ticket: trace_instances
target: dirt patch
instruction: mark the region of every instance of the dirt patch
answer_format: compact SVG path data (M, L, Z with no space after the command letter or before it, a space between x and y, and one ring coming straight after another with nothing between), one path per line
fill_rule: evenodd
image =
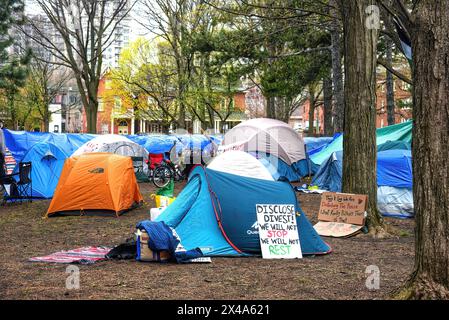
M146 202L144 206L116 218L95 216L43 218L50 201L38 201L28 204L0 207L0 232L3 240L0 245L0 299L207 299L372 299L387 298L390 292L403 283L413 266L413 236L414 220L385 219L388 223L403 231L402 236L383 240L376 240L364 235L347 239L324 239L333 247L333 253L325 256L309 257L299 260L274 261L257 258L213 258L211 264L190 264L186 265L141 263L133 261L106 261L87 266L80 266L80 290L66 290L65 283L67 277L65 265L27 262L27 258L88 245L104 245L113 246L122 242L133 233L136 222L149 218L149 210L155 203L149 198L154 189L151 184L139 184ZM298 198L303 209L312 223L316 222L320 199L320 195L300 194ZM381 271L380 290L369 291L366 287L366 266L377 265ZM182 190L183 184L176 184L175 194Z

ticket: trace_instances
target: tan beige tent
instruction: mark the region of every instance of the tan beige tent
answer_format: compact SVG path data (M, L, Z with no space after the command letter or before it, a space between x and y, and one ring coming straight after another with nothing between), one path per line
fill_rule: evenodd
M304 142L302 136L292 129L288 124L278 120L265 118L256 118L241 123L226 133L218 151L238 150L248 152L261 152L269 154L282 160L287 164L290 165L306 158Z

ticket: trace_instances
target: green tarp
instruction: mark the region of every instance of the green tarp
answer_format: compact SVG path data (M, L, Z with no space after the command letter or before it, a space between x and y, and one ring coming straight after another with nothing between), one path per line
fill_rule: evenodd
M412 121L408 121L403 123L385 127L376 130L377 138L377 145L383 144L388 141L402 141L406 142L411 143L412 137ZM330 155L335 152L342 151L343 149L343 135L340 135L325 148L320 152L317 153L310 156L311 161L316 165L320 165L329 158Z

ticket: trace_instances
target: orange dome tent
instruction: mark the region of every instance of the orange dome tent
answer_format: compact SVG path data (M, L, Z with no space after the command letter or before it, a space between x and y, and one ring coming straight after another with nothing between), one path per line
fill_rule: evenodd
M60 213L67 213L72 214L76 212L82 215L91 211L111 211L118 215L123 212L134 208L144 202L135 177L132 161L130 157L107 153L88 153L78 156L68 158L65 162L58 184L46 215L46 217Z

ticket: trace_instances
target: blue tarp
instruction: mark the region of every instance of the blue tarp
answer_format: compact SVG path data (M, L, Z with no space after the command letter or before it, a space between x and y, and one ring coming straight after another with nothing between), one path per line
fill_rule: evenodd
M334 141L341 136L341 133L335 133L333 137L305 137L304 139L306 150L306 161L302 163L296 164L294 165L296 166L300 165L299 171L301 176L311 175L315 175L318 171L320 166L314 163L311 159L312 156L320 152L324 149L330 144Z
M51 133L30 132L22 131L12 131L4 128L4 133L7 147L11 152L17 163L21 161L25 155L36 143L43 142L48 142L53 144L62 150L69 156L80 147L80 146L94 138L97 135L91 134Z
M412 169L411 154L410 150L389 150L387 151L378 152L377 157L377 182L378 186L387 186L399 188L412 188L413 179L412 174ZM326 162L322 165L312 181L312 185L316 185L321 189L337 192L341 191L343 160L342 162L343 155L342 151L333 153Z
M8 148L17 162L21 161L26 153L34 145L39 142L50 142L57 146L70 156L82 145L97 136L96 134L49 133L14 131L4 129L6 144ZM177 152L181 151L185 149L206 151L209 152L213 149L212 141L219 145L223 136L217 135L209 138L203 135L185 135L126 135L130 140L144 147L150 153L162 153L170 151L175 141L177 144Z
M341 192L342 174L343 163L342 160L342 151L332 153L328 160L321 165L315 175L311 183L313 185L317 186L321 189L336 192Z
M65 159L70 156L80 147L87 142L99 135L93 134L47 133L4 130L6 145L17 163L24 161L32 161L33 196L41 198L51 198L57 185L62 168ZM143 147L151 153L164 153L170 151L174 143L177 142L177 151L180 152L187 148L210 151L212 147L210 140L218 141L221 136L210 138L200 135L183 135L179 136L171 135L128 135L127 138ZM49 152L54 155L54 160L51 156L43 159L43 155Z
M337 133L334 137L304 137L304 143L306 147L306 153L310 155L318 152L321 150L337 137L341 134Z
M411 144L410 142L402 141L388 141L384 143L379 145L378 144L377 150L378 152L390 150L411 150Z
M318 235L299 206L294 192L289 183L262 180L244 177L215 171L198 166L190 173L189 182L173 203L155 220L163 221L176 230L187 250L199 247L206 256L232 256L256 254L260 254L260 245L257 225L256 204L293 204L300 214L297 218L298 230L303 254L322 254L330 252L330 248ZM221 222L223 230L221 230L217 221L217 214ZM234 249L231 243L242 252L240 253Z
M210 152L213 150L214 146L211 140L214 140L211 138L209 138L203 135L196 134L192 135L184 134L186 135L177 135L176 137L180 140L184 147L185 148L192 150L199 150L203 151Z
M144 147L147 141L147 136L145 135L125 135L125 137L129 139L133 142L143 147Z
M149 135L145 137L146 141L144 145L145 148L149 153L158 154L169 152L176 142L177 147L176 148L178 152L183 150L183 146L177 137L169 135Z
M219 134L215 135L211 135L210 137L212 141L218 145L220 145L224 137L223 135Z
M412 158L410 150L390 150L386 151L378 152L377 163L377 184L380 186L387 186L399 188L412 188L413 184L412 167Z
M156 134L152 135L128 135L127 137L131 140L145 147L146 150L150 153L165 153L170 151L176 141L177 145L176 149L179 152L187 149L192 150L211 151L213 146L210 141L214 141L217 145L221 143L222 138L220 135L207 137L203 135L171 135Z
M385 127L376 130L376 143L378 146L388 141L402 141L406 142L411 143L412 133L412 121L408 121L403 123ZM340 135L319 152L310 155L310 158L313 163L320 165L326 161L332 153L344 150L343 149L343 135Z

